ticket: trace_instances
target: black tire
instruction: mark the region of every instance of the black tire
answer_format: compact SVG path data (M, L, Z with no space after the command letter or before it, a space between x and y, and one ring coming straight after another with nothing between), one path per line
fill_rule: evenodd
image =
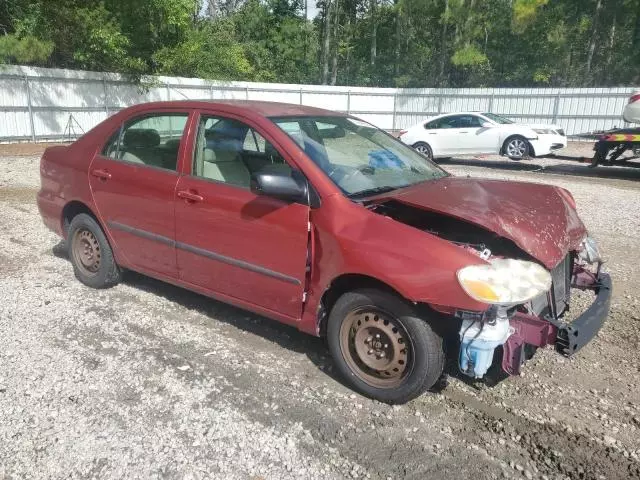
M436 384L443 372L445 360L442 338L429 325L424 319L418 317L411 305L395 295L376 289L362 289L342 294L332 309L327 324L327 338L330 351L338 370L348 385L365 396L388 404L401 404L417 397ZM363 355L367 362L388 362L381 370L373 369L363 363ZM392 378L385 376L390 374L391 367L402 363L403 371ZM362 344L363 349L371 349L359 356L356 350L358 344ZM373 349L380 353L389 352L386 358L378 358ZM382 331L382 336L371 332ZM392 333L385 334L380 328ZM403 350L390 351L398 347ZM393 345L386 351L388 344Z
M433 160L433 152L429 144L428 144L424 142L416 142L412 147L419 153L426 157L430 160Z
M121 280L122 272L115 261L112 250L102 229L93 217L82 212L73 218L68 228L67 242L68 256L73 266L76 278L84 284L90 287L99 289L112 287Z
M532 153L532 149L527 139L517 134L506 139L503 145L502 151L504 155L515 161L526 159L530 157Z

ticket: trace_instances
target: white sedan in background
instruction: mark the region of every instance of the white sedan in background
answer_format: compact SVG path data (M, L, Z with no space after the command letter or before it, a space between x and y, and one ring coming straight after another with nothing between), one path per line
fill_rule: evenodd
M567 146L567 138L563 129L556 125L528 125L516 123L509 119L490 113L466 112L440 115L421 122L400 133L399 137L402 142L413 147L419 152L431 159L472 154L501 154L514 160L518 160L532 156L544 156Z
M640 124L640 91L636 91L630 98L627 105L624 107L623 117L626 122L634 124Z

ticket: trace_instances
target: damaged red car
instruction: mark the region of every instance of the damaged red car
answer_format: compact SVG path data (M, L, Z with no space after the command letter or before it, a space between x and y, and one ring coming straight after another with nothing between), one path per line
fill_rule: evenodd
M608 315L612 280L602 271L599 250L578 216L573 196L564 189L545 185L454 177L390 135L350 115L309 107L266 102L218 101L185 101L144 104L121 110L70 145L47 148L42 158L38 206L45 224L65 239L76 277L86 285L100 289L118 284L124 270L133 270L289 324L309 334L325 337L339 373L353 389L386 403L403 403L432 387L441 378L447 357L455 358L463 375L484 378L490 369L516 375L535 348L553 345L561 355L573 355L595 336ZM572 289L593 290L593 304L570 323L566 320Z

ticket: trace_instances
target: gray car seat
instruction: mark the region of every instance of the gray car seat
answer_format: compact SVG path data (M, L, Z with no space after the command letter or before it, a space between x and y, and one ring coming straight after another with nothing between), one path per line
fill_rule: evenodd
M203 155L204 153L202 177L242 187L249 188L251 176L249 171L241 159L239 152L229 149L222 149L204 148Z
M129 162L152 165L157 165L160 161L157 150L160 143L160 136L157 130L153 129L137 129L133 128L125 131L122 142L122 150L121 159Z

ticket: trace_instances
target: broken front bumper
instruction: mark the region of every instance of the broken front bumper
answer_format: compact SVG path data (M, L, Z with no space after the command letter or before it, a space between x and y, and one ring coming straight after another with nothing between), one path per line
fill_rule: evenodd
M555 345L557 351L566 356L571 356L592 340L603 325L609 313L612 290L612 282L610 276L603 272L596 275L576 275L576 288L593 290L596 294L595 300L588 309L571 323L566 323L560 320L555 320L548 315L540 317L519 312L515 313L509 322L514 331L503 346L502 370L511 375L516 375L520 373L520 369L526 358L526 346L543 347L551 344Z
M599 273L596 283L592 287L596 294L596 298L593 304L579 317L571 323L558 325L557 337L555 345L557 350L564 355L569 356L575 353L592 340L601 328L609 313L612 291L612 282L609 274Z

